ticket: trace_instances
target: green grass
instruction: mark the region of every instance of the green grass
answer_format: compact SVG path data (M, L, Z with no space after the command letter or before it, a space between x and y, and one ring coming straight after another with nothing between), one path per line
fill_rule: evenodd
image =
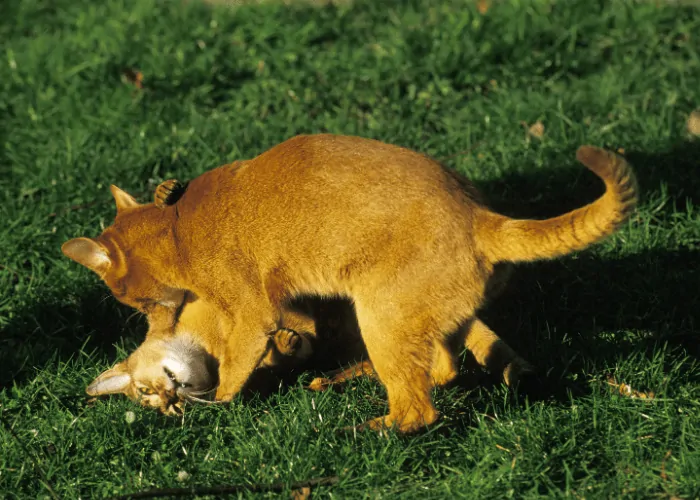
M339 7L282 7L269 4L231 8L151 0L5 0L0 7L0 389L0 490L5 498L36 498L49 494L31 458L60 498L93 498L164 486L286 483L337 474L340 483L314 490L318 497L349 498L539 498L700 498L700 140L686 136L685 119L700 102L700 10L663 4L577 1L499 2L482 17L471 2L452 0L361 0ZM377 382L357 381L344 393L311 394L301 387L311 374L268 398L234 402L230 408L196 407L177 420L167 419L116 396L89 405L83 390L92 378L139 343L145 330L144 321L117 303L95 276L62 256L59 245L71 237L96 234L114 218L108 187L112 182L147 199L155 184L167 177L186 179L225 162L254 155L295 134L323 131L368 136L414 148L446 160L447 165L471 176L497 209L518 216L542 216L562 212L597 197L603 188L573 159L576 146L586 143L624 149L637 171L643 195L640 210L622 231L597 247L561 260L521 267L508 292L485 311L484 319L542 372L544 383L529 397L514 397L487 376L472 390L436 390L436 403L445 418L428 432L412 437L340 434L335 430L386 412L384 390ZM607 377L656 394L653 400L630 399L615 392L606 382ZM131 67L143 72L145 90L136 90L122 75ZM524 125L542 120L545 137L527 140ZM178 471L190 474L179 483Z

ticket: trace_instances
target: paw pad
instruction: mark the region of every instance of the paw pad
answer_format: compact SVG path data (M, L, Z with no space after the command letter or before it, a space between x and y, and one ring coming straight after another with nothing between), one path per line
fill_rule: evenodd
M157 207L162 208L173 205L177 202L184 193L187 186L176 179L169 179L157 186L154 196L154 202Z

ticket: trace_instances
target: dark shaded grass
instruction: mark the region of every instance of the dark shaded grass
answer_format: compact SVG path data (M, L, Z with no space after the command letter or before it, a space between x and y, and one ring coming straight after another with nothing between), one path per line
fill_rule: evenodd
M0 4L0 36L5 42L0 60L0 383L0 491L10 498L33 498L46 494L29 459L6 426L22 439L61 498L97 497L159 486L287 483L322 476L340 476L339 485L319 488L315 494L339 497L571 497L700 497L698 322L699 145L684 133L684 119L698 103L700 16L695 8L621 2L502 2L481 17L472 4L454 0L358 2L346 7L265 6L225 9L192 3L143 1L78 2L30 0ZM312 394L301 389L313 374L226 408L193 408L180 420L165 419L117 397L89 404L82 391L91 378L133 348L145 333L144 320L116 303L97 279L60 255L60 244L71 236L96 234L114 218L107 187L113 182L147 200L158 181L174 176L185 180L226 161L254 155L296 133L323 131L369 136L425 151L472 178L497 210L516 216L548 217L592 200L603 191L598 180L574 161L574 150L584 142L624 149L638 174L643 197L639 211L622 231L599 247L558 261L521 266L507 291L484 312L484 319L538 368L538 375L513 396L491 377L468 371L459 387L435 391L442 423L417 437L346 435L337 430L386 412L385 394L380 384L359 380L342 393ZM650 402L622 397L606 383L608 377L656 395ZM524 126L540 119L546 125L543 140L526 139ZM123 78L127 68L143 71L145 88L139 92ZM187 471L189 479L178 483L178 472Z

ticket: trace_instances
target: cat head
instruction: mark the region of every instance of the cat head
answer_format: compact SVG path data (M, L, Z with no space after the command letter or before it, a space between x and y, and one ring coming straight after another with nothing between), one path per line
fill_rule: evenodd
M218 361L188 335L178 335L170 338L149 338L126 359L99 375L87 388L86 392L92 396L112 394L124 394L143 406L155 408L168 415L174 415L182 413L184 401L203 401L213 396L218 384Z
M173 210L157 203L139 204L132 196L115 186L110 187L116 204L117 214L113 224L105 229L100 236L93 238L82 237L71 239L62 245L62 252L68 257L96 273L110 289L117 300L136 309L149 316L149 323L167 329L175 325L179 308L185 300L185 291L167 286L155 277L169 276L169 271L177 267L170 256L177 253L167 245L174 246L173 227Z

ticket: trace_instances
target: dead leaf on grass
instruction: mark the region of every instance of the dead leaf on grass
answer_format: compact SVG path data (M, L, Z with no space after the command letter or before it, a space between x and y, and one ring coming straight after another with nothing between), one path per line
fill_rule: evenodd
M691 112L687 120L686 126L687 130L691 135L696 136L700 136L700 109L697 109Z
M307 486L300 488L292 491L291 498L292 496L292 500L306 500L310 498L311 492L311 488Z
M542 122L538 120L538 121L532 124L533 125L528 125L527 122L521 121L520 124L527 129L527 136L536 138L541 140L544 136L545 128Z
M128 83L134 85L138 89L143 89L143 75L141 71L132 68L128 68L123 71L123 79Z
M489 0L478 0L477 3L477 9L479 13L483 15L487 13L491 5L491 1Z
M543 137L545 129L543 124L539 121L538 121L528 128L528 132L530 135L536 138L540 139Z

